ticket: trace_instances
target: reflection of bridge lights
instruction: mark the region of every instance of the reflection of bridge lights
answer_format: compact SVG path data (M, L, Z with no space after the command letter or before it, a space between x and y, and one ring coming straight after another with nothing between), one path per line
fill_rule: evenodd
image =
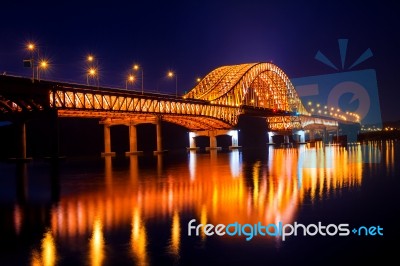
M43 265L48 266L50 266L55 265L56 259L57 258L55 242L51 232L50 230L46 232L42 241L42 255Z
M96 266L101 266L104 258L104 240L102 228L103 226L101 221L98 217L94 222L93 227L93 231L92 236L90 240L90 257L91 265Z
M179 214L178 211L175 210L173 214L172 224L171 229L171 237L170 244L169 249L170 247L170 252L176 256L179 254L180 244L180 231L181 231Z

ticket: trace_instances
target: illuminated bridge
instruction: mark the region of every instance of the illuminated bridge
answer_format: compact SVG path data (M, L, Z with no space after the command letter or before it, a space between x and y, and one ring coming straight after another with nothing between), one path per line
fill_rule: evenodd
M120 89L32 79L10 76L0 76L0 113L6 118L21 121L22 147L22 156L26 157L25 146L25 120L44 113L50 114L55 120L59 117L99 118L104 127L105 154L111 154L110 126L117 125L129 125L130 138L130 154L137 153L136 125L143 123L151 123L156 124L157 137L157 152L162 152L161 127L161 121L178 124L189 129L190 148L196 148L194 138L198 136L210 136L210 149L217 149L216 135L232 135L232 147L238 147L238 139L236 129L239 115L245 115L265 117L270 132L282 134L288 137L293 131L299 132L298 137L300 142L304 142L304 130L310 130L310 138L314 129L337 130L339 123L359 123L358 116L339 112L324 114L312 115L305 108L286 74L276 65L269 63L252 63L220 67L212 71L201 80L197 85L186 94L181 97L162 94L137 92Z

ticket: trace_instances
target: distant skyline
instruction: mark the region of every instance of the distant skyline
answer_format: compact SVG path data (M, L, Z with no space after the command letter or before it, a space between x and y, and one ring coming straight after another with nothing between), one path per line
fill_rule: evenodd
M139 64L143 69L145 91L157 91L175 94L175 80L167 78L167 71L174 71L177 75L178 94L182 94L195 86L197 77L203 77L218 66L255 62L272 62L281 68L291 78L334 73L342 71L337 39L349 39L344 70L351 66L362 53L370 49L374 55L351 70L376 69L383 121L400 120L400 112L397 101L400 97L397 78L397 67L400 57L398 50L400 46L400 23L395 2L354 3L333 1L284 2L220 1L176 1L164 2L150 1L123 3L84 2L44 3L36 2L2 2L0 53L0 73L29 76L31 69L23 67L22 60L28 56L25 46L28 41L36 41L41 53L50 59L51 69L43 78L80 83L86 83L85 62L87 54L92 54L97 58L100 69L100 85L125 88L127 75L133 64ZM314 59L319 50L340 69L336 70ZM135 89L140 90L141 83L137 82Z

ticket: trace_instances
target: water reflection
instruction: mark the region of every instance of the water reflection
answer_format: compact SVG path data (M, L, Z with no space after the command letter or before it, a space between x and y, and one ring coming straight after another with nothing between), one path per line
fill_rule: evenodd
M243 158L242 152L219 153L215 151L205 154L190 152L186 161L169 166L164 154L153 157L156 161L152 170L140 169L140 156L129 156L129 166L124 170L115 170L114 161L111 157L104 158L104 174L99 179L95 175L80 179L78 184L85 189L74 189L75 183L62 181L61 194L59 202L51 210L51 231L44 238L43 243L52 243L52 249L42 246L42 251L34 250L31 257L32 265L40 264L53 265L57 258L53 235L63 243L74 245L84 242L89 248L88 260L90 265L102 265L106 259L105 246L107 240L103 232L117 231L125 227L130 227L129 248L129 254L136 264L147 266L150 262L149 247L157 236L153 235L149 223L156 220L170 225L168 239L163 240L169 254L178 259L182 247L182 238L185 233L184 217L194 218L200 223L226 224L235 222L244 223L291 223L296 220L297 214L301 205L308 201L315 202L324 198L335 197L340 189L361 186L366 146L357 145L346 148L336 146L310 148L305 146L298 148L271 148L260 158ZM392 143L387 143L388 151L385 152L385 162L389 171L394 163L394 152ZM14 210L14 220L15 230L18 234L24 216L17 204ZM377 160L381 153L371 150L368 154L368 159ZM201 242L205 243L206 235L202 232L199 238ZM265 237L263 241L271 241Z
M53 236L51 230L49 230L43 235L43 239L41 241L41 251L34 249L32 250L31 255L31 265L34 266L51 266L56 265L57 259L57 254L55 241Z
M133 212L131 226L131 249L135 259L137 265L147 265L149 264L147 252L147 238L145 224L141 216L141 212L139 208L135 208Z
M227 154L218 154L215 150L209 154L189 154L189 168L183 166L172 169L166 169L162 179L149 177L143 178L139 176L137 158L131 158L129 182L121 181L117 183L113 181L112 162L111 158L106 158L105 183L106 191L93 189L77 195L64 195L53 214L53 229L60 237L69 237L87 232L95 214L105 222L104 226L111 229L118 225L125 224L131 219L131 210L138 209L143 217L164 217L173 216L173 220L179 225L178 213L183 209L195 211L200 219L205 219L212 223L248 222L252 223L260 221L266 223L278 221L292 222L300 204L307 195L312 199L328 197L339 188L360 185L362 176L361 149L357 146L350 149L345 149L340 147L287 149L273 149L269 151L269 157L267 165L258 160L249 165L241 164L241 154L237 151ZM247 171L247 167L251 176L243 176L243 171Z
M177 210L174 210L172 220L171 230L171 234L170 243L168 248L170 253L176 257L178 257L179 253L180 245L181 232L181 228L179 214Z
M89 259L90 265L94 266L98 266L102 265L105 255L104 248L105 242L104 244L103 227L101 220L97 217L94 221L93 226L93 230L92 235L89 241L90 248Z

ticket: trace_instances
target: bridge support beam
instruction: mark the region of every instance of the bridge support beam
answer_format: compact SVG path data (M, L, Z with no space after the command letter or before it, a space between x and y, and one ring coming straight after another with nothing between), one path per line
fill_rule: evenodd
M197 136L196 132L189 132L189 146L188 150L198 150L199 148L200 147L196 147L196 143L195 138Z
M297 140L299 144L305 144L305 132L304 130L300 130L296 132L297 136L298 136L298 140Z
M16 154L16 158L12 158L19 162L25 162L30 160L33 158L28 158L27 155L27 150L26 131L26 125L25 121L21 121L21 122L16 124L17 128L19 137L19 143L17 144L18 150Z
M232 143L230 147L229 145L229 149L237 149L241 147L238 144L238 130L230 130L228 133L229 137L230 135L232 139Z
M21 135L21 146L20 155L22 160L26 160L27 159L27 155L26 148L27 147L26 142L26 126L25 122L22 122L20 127L21 131L20 133Z
M162 139L161 122L161 118L158 118L156 122L156 128L157 146L157 150L153 152L155 153L153 154L159 154L164 152L162 146Z
M126 156L139 154L143 152L142 151L138 151L137 148L137 130L136 125L131 124L130 126L129 124L129 148L130 148L129 152L126 152L125 154Z
M228 149L238 149L242 147L238 145L238 130L211 130L209 131L201 131L189 132L189 146L188 150L196 150L200 148L196 147L196 143L195 138L199 136L205 136L209 137L210 145L209 147L206 147L206 150L221 150L222 148L217 146L217 139L216 137L220 135L227 135L231 137L231 144Z
M107 124L104 124L104 152L100 155L105 156L115 156L115 152L111 152L111 126Z
M205 150L214 150L218 149L217 145L217 141L215 132L213 131L208 131L210 146L205 148L207 149Z
M323 129L323 142L324 144L328 144L329 141L327 129L325 126Z
M315 133L314 129L310 129L309 132L309 141L311 142L315 142Z
M275 143L273 141L273 136L276 134L273 132L267 132L268 136L268 145L274 145Z

